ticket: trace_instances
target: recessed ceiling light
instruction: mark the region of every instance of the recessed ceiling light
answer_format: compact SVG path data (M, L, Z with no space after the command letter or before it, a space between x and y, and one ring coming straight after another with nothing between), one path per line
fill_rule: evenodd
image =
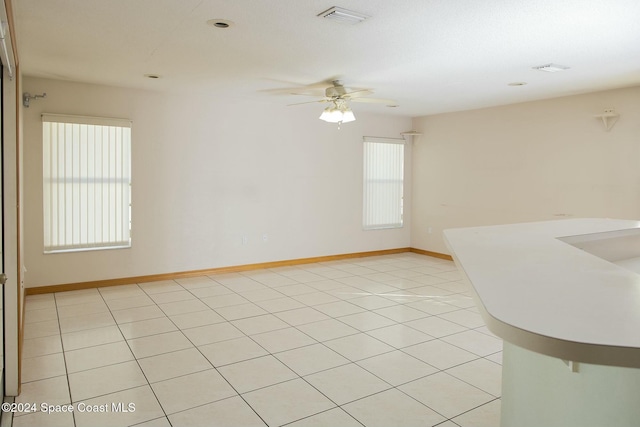
M512 82L507 84L509 85L507 86L523 86L528 84L525 82Z
M207 24L216 28L222 29L226 29L229 28L235 24L231 21L222 19L212 19L207 21Z
M338 7L333 7L317 15L319 17L330 19L341 23L350 24L356 24L365 20L370 17L363 14Z
M162 76L155 74L144 74L145 79L146 78L153 79L158 79Z
M532 67L535 70L543 71L548 72L558 72L566 70L570 68L566 66L550 63L538 66Z

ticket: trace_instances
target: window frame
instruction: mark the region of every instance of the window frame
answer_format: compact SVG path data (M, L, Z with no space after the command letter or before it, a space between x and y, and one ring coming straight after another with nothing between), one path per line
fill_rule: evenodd
M131 248L131 200L132 179L131 168L132 146L132 121L127 119L42 113L42 158L43 244L44 254Z
M406 140L399 138L365 137L363 139L363 207L362 226L363 230L395 229L404 227L404 205ZM391 188L387 189L387 193L391 192L392 198L387 194L387 199L394 198L395 206L388 207L386 214L380 211L380 206L376 206L372 199L376 198L373 187L376 183L371 181L378 181L378 184L382 183L391 184ZM366 144L384 144L391 148L399 148L392 158L387 159L387 164L381 167L380 162L385 159L378 158L371 148L376 146ZM391 221L383 222L379 221L374 222L376 215L379 219L384 216L390 217L395 216ZM383 177L372 178L372 171L387 176ZM378 205L385 200L377 200ZM377 213L371 209L378 209ZM377 164L378 169L374 170Z

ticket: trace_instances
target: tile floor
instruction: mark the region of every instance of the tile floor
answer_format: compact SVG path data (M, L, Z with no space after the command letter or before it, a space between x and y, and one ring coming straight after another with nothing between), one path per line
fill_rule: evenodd
M407 253L185 279L33 296L27 296L21 396L15 402L36 404L37 413L15 414L15 426L233 426L404 426L476 427L499 426L502 342L487 330L453 262ZM73 405L74 412L47 413L40 410L42 405ZM128 408L131 402L136 410L116 413L112 405Z

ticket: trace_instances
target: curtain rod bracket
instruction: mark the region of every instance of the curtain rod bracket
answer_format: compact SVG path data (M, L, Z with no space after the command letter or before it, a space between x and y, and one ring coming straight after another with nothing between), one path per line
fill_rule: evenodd
M34 100L42 98L46 98L47 94L45 93L40 94L42 95L32 95L27 92L23 93L23 106L27 108L29 108L30 104L30 100Z

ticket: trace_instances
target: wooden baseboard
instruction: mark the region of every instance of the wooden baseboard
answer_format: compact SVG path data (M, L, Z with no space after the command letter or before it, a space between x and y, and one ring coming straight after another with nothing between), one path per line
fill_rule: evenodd
M209 275L238 272L260 269L265 269L298 265L332 261L411 252L447 260L452 260L449 255L407 247L393 249L334 255L304 258L289 260L250 264L180 272L158 274L112 279L54 285L26 288L26 295L33 295L105 287L166 280L171 280Z
M446 260L453 261L453 259L450 255L436 252L430 251L414 248L409 248L410 252L416 253L433 257Z

